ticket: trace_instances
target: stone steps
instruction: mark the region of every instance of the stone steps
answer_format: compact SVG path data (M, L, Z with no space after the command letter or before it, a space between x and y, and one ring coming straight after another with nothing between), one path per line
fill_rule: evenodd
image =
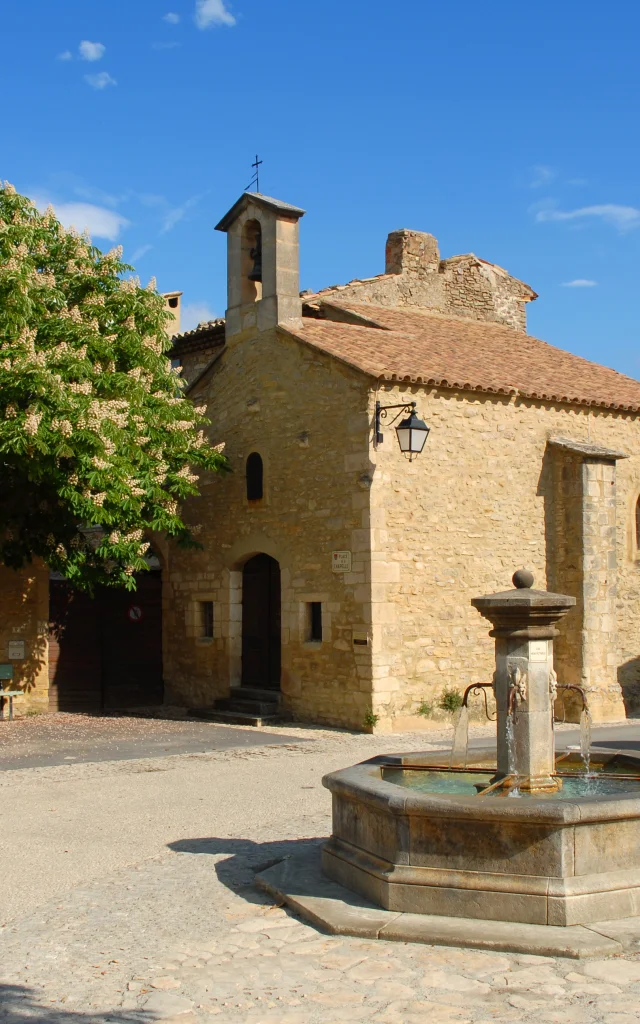
M190 714L201 719L228 724L248 725L258 727L279 722L279 692L249 687L233 688L229 697L217 699L211 708L191 709Z
M277 701L269 701L231 697L216 700L214 704L214 709L222 711L237 711L260 716L277 714L279 709L279 705Z

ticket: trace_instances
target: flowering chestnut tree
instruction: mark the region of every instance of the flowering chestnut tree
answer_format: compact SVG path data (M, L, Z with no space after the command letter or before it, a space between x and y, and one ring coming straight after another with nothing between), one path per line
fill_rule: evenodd
M0 184L0 562L17 569L37 556L80 588L91 589L97 584L135 586L134 573L146 569L147 532L159 531L183 545L198 544L181 515L180 501L198 493L196 469L219 471L227 468L222 446L212 447L204 436L204 408L196 408L180 392L184 383L164 353L171 346L164 327L168 317L154 281L142 289L137 279L123 276L133 268L121 262L121 247L104 254L75 230L66 231L49 208L43 215L7 182Z

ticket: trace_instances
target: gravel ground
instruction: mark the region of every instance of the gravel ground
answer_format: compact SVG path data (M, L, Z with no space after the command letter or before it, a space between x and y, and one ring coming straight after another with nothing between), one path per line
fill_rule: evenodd
M0 799L3 807L0 852L2 863L20 865L10 876L0 873L0 923L66 891L119 868L164 853L169 842L206 836L255 838L264 827L285 829L288 838L292 833L287 823L308 814L321 814L327 832L331 799L320 783L323 773L386 750L425 748L426 740L418 734L390 737L294 727L258 731L243 727L233 730L257 740L263 731L272 744L148 758L59 764L0 773ZM131 718L122 725L145 733L157 723ZM447 734L436 733L428 743L445 747ZM214 733L227 727L207 725ZM85 721L77 729L97 727Z
M286 736L282 730L271 732L249 728L228 727L188 717L185 708L141 709L138 714L113 712L95 715L60 713L31 716L13 721L0 720L0 769L8 770L56 765L74 762L128 760L144 757L164 757L171 754L204 752L235 747L280 743Z
M586 963L324 936L274 905L253 887L254 871L323 839L330 832L330 801L319 780L324 773L379 753L445 746L450 734L373 736L285 727L277 744L123 761L107 761L18 770L0 774L3 815L0 848L4 870L0 878L0 1020L12 1024L33 1020L48 1024L85 1024L161 1020L175 1024L331 1024L352 1020L375 1024L483 1024L524 1021L558 1024L636 1024L640 1018L640 958L632 956Z

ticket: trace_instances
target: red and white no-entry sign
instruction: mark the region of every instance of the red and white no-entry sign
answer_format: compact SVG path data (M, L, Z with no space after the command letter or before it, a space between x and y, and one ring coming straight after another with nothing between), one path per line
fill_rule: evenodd
M140 606L134 604L129 607L127 614L130 621L134 622L138 622L142 619L143 615L142 610Z

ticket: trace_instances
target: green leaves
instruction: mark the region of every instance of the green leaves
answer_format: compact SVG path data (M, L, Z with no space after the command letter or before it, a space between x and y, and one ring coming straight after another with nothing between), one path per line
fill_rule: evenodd
M132 587L135 573L146 568L144 535L150 530L161 531L183 544L198 544L181 515L180 502L197 494L198 471L219 472L228 468L220 447L212 447L206 439L204 409L197 410L179 393L182 383L164 354L170 346L165 327L170 317L153 281L145 290L136 278L124 276L134 269L123 262L120 247L104 254L73 230L67 232L49 209L44 215L7 183L0 187L0 562L17 567L36 556L80 586L90 588L99 583Z

